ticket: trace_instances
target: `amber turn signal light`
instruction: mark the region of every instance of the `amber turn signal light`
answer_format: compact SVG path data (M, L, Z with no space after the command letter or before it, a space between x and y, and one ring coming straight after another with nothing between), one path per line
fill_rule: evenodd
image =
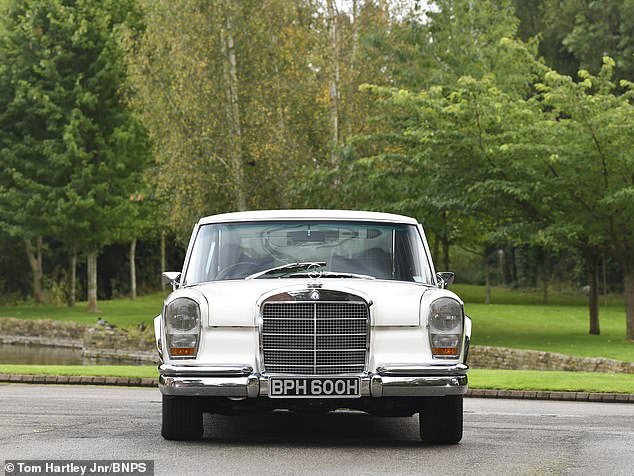
M454 347L450 348L441 348L435 347L437 348L432 348L432 353L435 355L443 355L454 356L458 355L458 349Z
M170 354L173 356L190 356L194 355L196 349L192 348L170 348Z

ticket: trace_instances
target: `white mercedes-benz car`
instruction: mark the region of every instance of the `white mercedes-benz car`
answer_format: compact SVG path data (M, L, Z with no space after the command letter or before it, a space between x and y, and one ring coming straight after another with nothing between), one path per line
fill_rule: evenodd
M463 436L463 395L467 390L467 356L472 322L464 313L463 302L445 287L453 281L453 273L436 273L422 226L410 217L372 212L318 210L279 210L222 214L203 218L194 227L182 271L162 274L174 290L165 301L162 313L153 320L160 359L160 390L162 394L162 436L170 440L200 439L203 433L203 413L232 414L283 409L296 412L325 412L341 409L359 410L381 416L409 416L419 413L421 440L431 443L457 443Z

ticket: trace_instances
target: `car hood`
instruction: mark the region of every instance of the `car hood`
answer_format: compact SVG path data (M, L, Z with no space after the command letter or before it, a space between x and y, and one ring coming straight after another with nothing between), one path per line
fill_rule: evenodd
M457 296L449 291L417 283L395 281L333 278L319 280L319 289L337 291L359 295L371 304L370 308L371 326L419 326L421 317L421 309L427 309L432 300L445 296L451 297L461 302ZM221 281L190 286L186 289L202 295L209 305L208 326L256 326L258 322L259 303L272 294L304 290L316 284L305 279L283 278L285 279L262 279Z

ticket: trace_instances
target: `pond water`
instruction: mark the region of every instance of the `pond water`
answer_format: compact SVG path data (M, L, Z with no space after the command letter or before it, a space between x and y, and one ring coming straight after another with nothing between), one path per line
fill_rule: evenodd
M21 344L0 344L0 364L29 364L52 365L149 365L146 363L133 360L105 359L83 358L81 349L66 348Z

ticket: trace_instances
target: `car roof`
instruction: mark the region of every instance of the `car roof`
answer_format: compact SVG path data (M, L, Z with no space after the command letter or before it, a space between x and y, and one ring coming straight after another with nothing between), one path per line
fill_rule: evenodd
M340 210L314 209L297 209L293 210L269 210L237 212L220 214L205 217L200 219L198 225L213 223L236 222L268 221L273 220L316 220L351 221L386 222L417 225L417 220L413 218L401 215L387 213L366 211Z

